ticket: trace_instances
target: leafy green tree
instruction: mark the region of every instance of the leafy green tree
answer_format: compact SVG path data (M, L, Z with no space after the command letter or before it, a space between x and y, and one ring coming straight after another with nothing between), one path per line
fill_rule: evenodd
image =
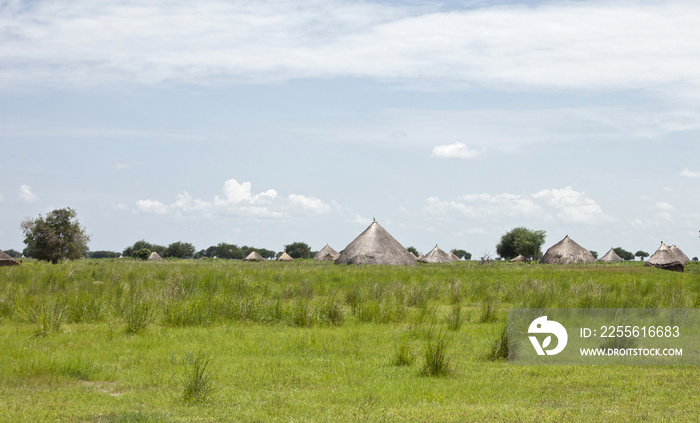
M453 253L461 259L467 260L471 259L472 254L464 250L459 249L455 249L451 251Z
M193 257L195 252L195 247L190 243L186 243L179 241L170 244L164 252L164 257L171 257L184 259Z
M589 251L593 256L596 259L598 259L598 252L593 250L589 250Z
M89 251L88 254L88 258L98 259L105 258L116 258L118 254L112 251Z
M417 257L420 255L416 248L412 246L409 246L406 250L412 253Z
M628 251L620 247L613 248L613 250L624 260L634 260L635 255Z
M541 247L544 243L546 236L546 231L542 230L533 230L523 227L517 227L502 236L500 242L496 247L497 254L504 259L509 260L521 254L525 257L531 259L538 259L542 256Z
M146 249L150 250L149 254L154 251L157 252L160 256L164 256L165 254L166 247L160 245L152 244L143 240L139 240L131 246L124 249L122 253L124 257L134 257L134 254L137 250Z
M22 254L19 252L13 249L9 249L5 250L1 250L13 258L20 258Z
M27 219L22 222L21 227L25 236L24 242L31 249L33 257L56 264L64 260L71 260L80 258L88 251L87 244L90 238L85 232L85 228L80 226L76 211L70 207L51 211L45 218L40 215L37 219Z
M132 257L137 259L146 260L148 259L152 252L150 249L146 248L141 248L132 252Z
M643 261L646 257L650 256L648 255L650 254L642 250L640 250L635 253L635 257L639 257L640 259L640 261Z
M295 259L307 259L311 257L311 248L306 243L302 242L294 242L294 243L283 246L288 255Z

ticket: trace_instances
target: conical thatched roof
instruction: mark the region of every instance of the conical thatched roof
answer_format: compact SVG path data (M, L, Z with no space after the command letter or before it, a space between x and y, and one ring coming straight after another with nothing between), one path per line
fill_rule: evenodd
M439 248L437 244L429 253L425 254L422 258L417 261L424 263L446 263L454 261L449 255L449 254Z
M411 251L409 251L409 252L414 259L415 259L419 258Z
M255 251L252 251L249 255L244 258L244 261L263 261L266 260Z
M460 261L460 258L452 252L449 253L450 259L451 257L453 261Z
M685 266L681 258L662 242L660 246L654 254L645 262L645 266L657 267L662 269L683 272Z
M283 252L277 259L277 261L291 261L294 259L290 256L285 252Z
M524 262L526 261L526 257L524 257L524 256L520 254L514 258L509 261L512 262Z
M156 251L152 252L148 258L148 260L163 260L163 259Z
M590 251L582 247L566 235L566 237L562 240L548 249L541 260L542 263L551 264L592 263L590 262L595 262L595 259Z
M16 262L12 257L0 250L0 266L10 266L17 265L20 264Z
M327 244L326 246L314 255L313 259L321 261L335 261L339 257L340 253L339 253Z
M604 256L599 259L598 260L598 261L607 262L618 262L623 260L614 250L612 247L611 248Z
M671 245L673 246L669 247L672 252L673 252L680 258L684 265L687 265L690 261L690 260L684 252L679 249L676 245Z
M374 221L371 225L346 247L335 262L337 264L376 264L417 266L416 261L410 253L383 228L378 222Z

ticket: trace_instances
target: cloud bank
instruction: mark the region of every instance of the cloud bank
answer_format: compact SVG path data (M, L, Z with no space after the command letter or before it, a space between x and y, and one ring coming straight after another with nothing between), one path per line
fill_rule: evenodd
M698 94L700 84L700 34L700 4L687 0L652 2L606 1L549 2L532 5L489 6L449 11L439 4L303 0L287 1L228 2L223 0L135 2L75 2L66 0L12 1L0 5L0 30L4 35L0 50L0 84L8 88L15 84L71 85L82 86L129 83L150 85L171 82L203 84L279 81L296 78L363 77L442 84L448 82L467 87L477 84L509 88L618 89L650 88Z

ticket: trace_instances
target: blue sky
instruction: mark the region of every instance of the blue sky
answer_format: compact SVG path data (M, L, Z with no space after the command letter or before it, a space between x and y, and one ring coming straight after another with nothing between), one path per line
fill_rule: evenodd
M285 244L304 240L316 251L328 243L340 251L375 218L402 243L427 253L437 242L443 249L462 248L477 256L492 253L502 234L517 226L547 230L545 249L567 235L602 256L612 246L653 253L661 241L679 246L691 257L700 255L700 142L700 5L693 1L448 2L296 1L275 2L199 1L108 2L110 1L0 1L0 200L0 249L23 249L20 221L62 207L73 207L91 236L91 250L121 250L140 239L164 245L181 240L201 249L224 242L281 250Z

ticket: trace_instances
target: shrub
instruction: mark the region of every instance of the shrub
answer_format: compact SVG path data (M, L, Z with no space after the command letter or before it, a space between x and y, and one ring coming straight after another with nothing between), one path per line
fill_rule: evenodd
M436 339L429 335L424 352L424 365L421 374L425 376L436 377L449 375L450 371L449 364L450 359L447 354L447 340L442 336L440 336Z
M203 353L196 354L188 353L183 359L182 363L184 368L184 374L181 380L182 388L182 399L187 404L201 403L205 402L209 399L213 389L212 379L207 368L211 360Z

